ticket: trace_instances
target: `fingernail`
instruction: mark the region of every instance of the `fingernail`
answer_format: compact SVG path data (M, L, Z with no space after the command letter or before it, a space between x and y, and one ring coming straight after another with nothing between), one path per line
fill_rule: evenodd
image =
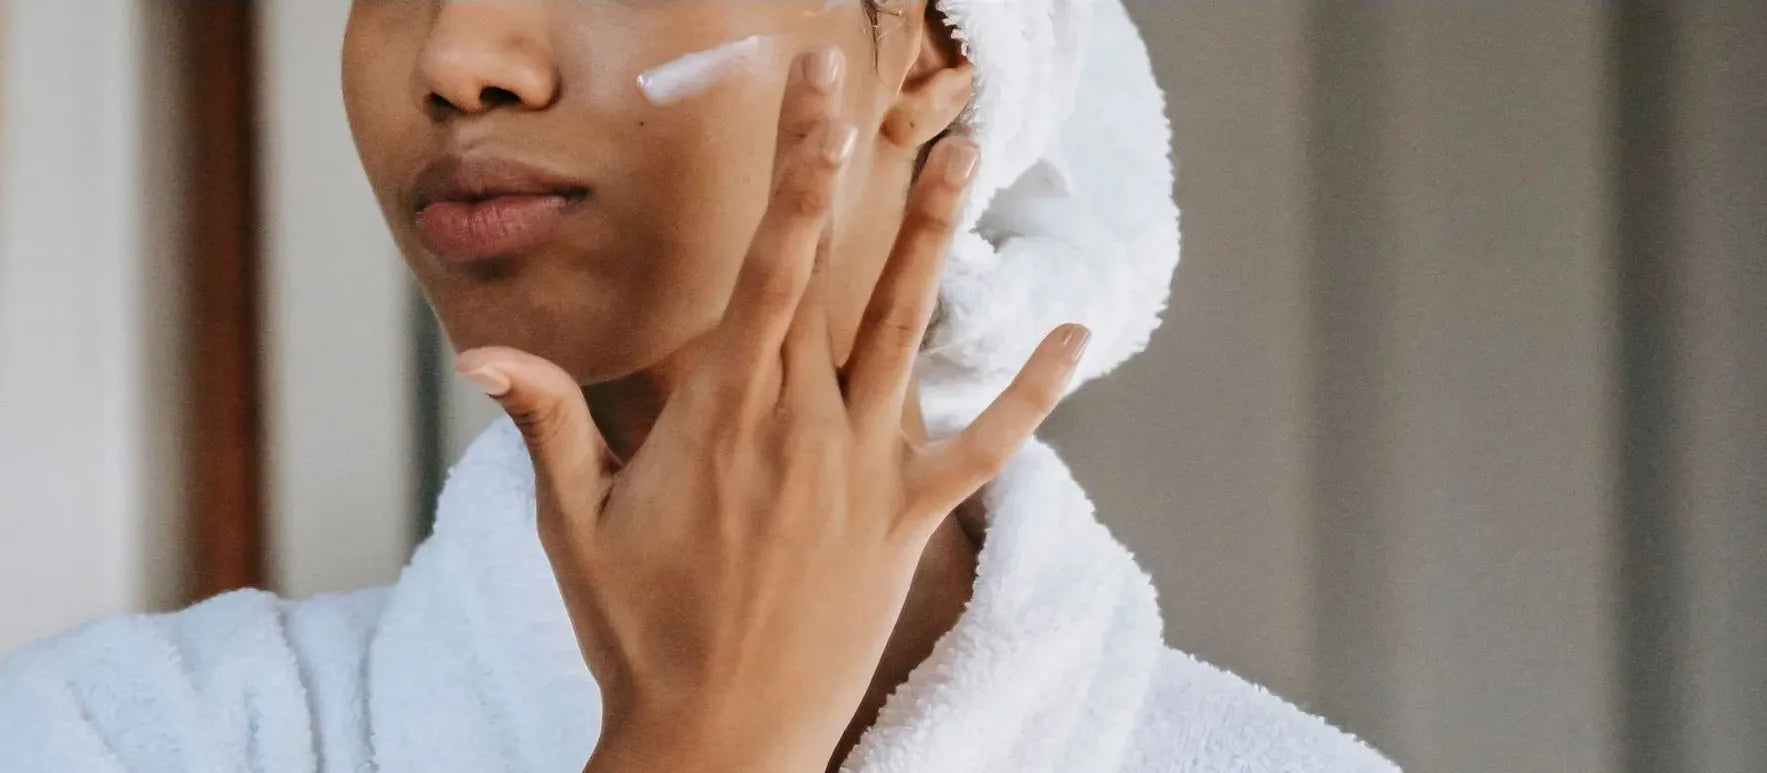
M511 388L511 383L507 376L490 366L481 366L474 369L462 372L462 375L491 397L500 397L508 393Z
M1077 324L1067 324L1058 340L1058 344L1071 361L1078 361L1084 353L1089 343L1091 336L1091 331L1083 325Z
M826 90L834 86L840 75L844 62L844 54L839 48L828 47L807 54L802 62L804 76L808 83L817 88Z
M856 127L842 121L829 124L822 138L822 153L829 162L844 162L853 150L856 140Z
M975 171L979 157L979 152L975 145L967 140L960 139L949 141L945 151L944 174L947 181L955 185L962 185L969 182Z

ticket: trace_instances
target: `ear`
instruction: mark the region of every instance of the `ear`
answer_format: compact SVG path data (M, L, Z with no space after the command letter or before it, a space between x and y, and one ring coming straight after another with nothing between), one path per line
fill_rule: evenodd
M947 130L960 116L974 94L974 66L962 56L960 44L954 39L942 13L929 0L921 24L914 32L917 48L910 63L895 103L885 114L881 129L884 137L899 147L918 150Z

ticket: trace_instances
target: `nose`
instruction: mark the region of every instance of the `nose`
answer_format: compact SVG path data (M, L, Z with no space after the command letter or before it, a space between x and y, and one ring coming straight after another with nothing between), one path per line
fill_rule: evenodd
M461 115L477 115L498 109L541 110L551 106L559 94L559 74L548 33L546 2L450 2L439 3L429 35L419 56L415 90L424 110L437 122Z

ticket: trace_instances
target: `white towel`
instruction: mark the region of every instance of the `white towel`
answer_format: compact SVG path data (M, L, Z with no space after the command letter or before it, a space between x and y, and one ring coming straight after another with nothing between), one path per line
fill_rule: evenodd
M122 617L99 622L31 648L0 665L0 770L39 773L366 770L413 773L580 770L595 742L601 706L535 533L531 466L514 425L500 420L473 445L445 486L436 530L392 588L290 603L253 590L226 595L174 615ZM989 522L972 599L956 625L886 704L841 769L854 773L1031 773L1037 771L1357 771L1396 770L1372 749L1247 682L1163 646L1153 588L1127 552L1093 516L1091 504L1050 449L1032 442L985 493Z
M981 159L960 234L952 247L940 293L940 314L918 368L927 415L962 422L977 414L1005 385L1044 334L1062 322L1084 322L1094 334L1071 388L1105 373L1144 348L1163 311L1180 250L1169 122L1145 44L1119 0L938 0L977 71L978 92L962 123L981 148Z

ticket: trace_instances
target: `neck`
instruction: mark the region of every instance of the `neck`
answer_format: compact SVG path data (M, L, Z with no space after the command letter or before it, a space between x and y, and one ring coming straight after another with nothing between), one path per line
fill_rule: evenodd
M979 523L978 505L969 501L943 520L923 552L902 610L864 698L858 706L829 763L830 772L838 768L876 718L889 695L929 656L937 640L954 627L972 593L981 533L962 524ZM672 368L643 372L616 381L584 387L584 394L598 427L619 459L630 459L643 444L683 371ZM913 441L924 441L928 437L919 408L918 392L911 391L903 419L904 434Z

